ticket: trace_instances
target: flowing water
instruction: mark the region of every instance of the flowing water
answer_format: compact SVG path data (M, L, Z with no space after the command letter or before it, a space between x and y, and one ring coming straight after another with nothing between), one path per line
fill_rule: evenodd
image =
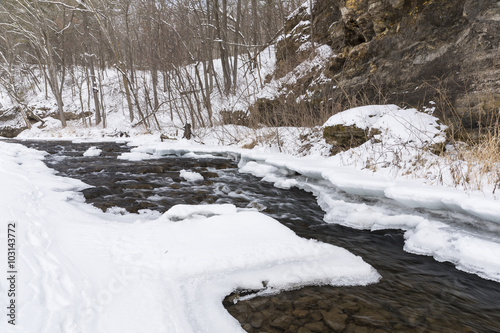
M60 175L79 179L95 187L82 191L88 203L104 210L120 207L134 213L147 209L164 212L175 204L232 203L239 207L254 208L273 217L293 230L301 237L310 238L342 247L361 257L383 276L379 283L368 286L346 287L319 286L284 292L276 295L236 301L244 294L240 291L228 296L224 301L225 308L250 332L410 332L500 332L500 284L459 271L448 263L439 263L430 257L413 255L403 251L404 238L402 231L386 230L374 232L356 230L323 222L324 215L313 196L299 189L283 190L247 174L239 174L235 157L221 155L208 158L169 156L159 159L134 162L116 159L120 154L131 149L124 144L114 143L85 143L22 141L24 145L48 152L45 161L48 166L58 171ZM189 182L179 177L182 169L200 173L204 177L203 181ZM102 149L101 156L83 158L83 154L91 145ZM370 204L371 198L351 197L349 198ZM441 218L450 218L444 213Z

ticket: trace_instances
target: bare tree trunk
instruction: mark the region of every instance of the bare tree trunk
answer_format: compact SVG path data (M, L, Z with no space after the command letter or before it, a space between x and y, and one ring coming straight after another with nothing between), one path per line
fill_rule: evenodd
M208 118L210 126L213 126L212 117L212 111L210 97L208 94L208 90L204 89L202 81L200 76L198 67L199 63L198 62L195 66L195 73L197 77L200 87L205 106L207 110L208 116ZM207 83L205 80L205 88L207 88Z
M96 78L93 57L94 57L90 33L90 24L87 12L83 12L83 17L84 31L85 35L84 37L85 43L84 41L85 48L90 52L90 56L86 57L86 62L90 72L90 78L92 93L94 101L95 115L95 119L96 125L100 124L101 120L101 116L99 98L99 93Z
M159 20L158 18L154 21L158 23L154 24L151 19L148 26L152 40L150 54L151 52L151 71L152 83L154 106L154 110L157 110L159 108L158 89L158 46L160 42L159 29ZM153 10L155 7L153 6L149 6L149 10L152 18L154 14Z
M104 101L103 95L102 84L101 74L99 73L98 72L99 87L100 103L100 107L102 118L103 124L103 128L106 128L107 126L107 120L106 111L104 107L103 101ZM95 97L94 100L95 101L96 101Z
M107 40L113 54L115 58L116 63L115 67L120 73L122 77L127 102L129 111L130 121L133 122L134 118L134 114L128 77L127 77L125 64L121 60L120 53L119 55L120 50L115 46L111 37L110 32L107 28L102 22L100 13L98 13L92 1L93 0L86 0L87 4L82 3L85 7L93 12L94 16L98 23L101 31Z
M257 0L253 0L251 1L252 11L252 23L253 43L255 48L254 53L255 61L256 61L256 56L258 48L259 41L258 36L258 12L257 5L258 1ZM255 62L254 67L256 66L256 62Z
M217 38L219 43L219 47L224 81L224 92L227 96L231 89L231 77L229 61L228 57L226 33L227 31L227 0L223 0L222 16L222 22L220 16L219 0L214 0L214 15L217 34Z
M239 52L238 47L240 31L241 9L241 0L238 0L237 3L236 17L235 36L234 56L233 69L233 93L236 93L237 80L238 72L238 58Z
M91 57L89 61L90 77L92 85L92 92L94 101L95 113L95 119L96 125L99 125L101 121L101 114L99 98L99 87L97 83L94 65L93 58L92 60L93 55L91 55Z
M210 28L208 32L209 34L209 42L207 50L208 50L208 72L210 80L210 92L213 92L214 86L214 77L215 73L214 69L213 48L214 35L215 31L212 31ZM210 0L207 0L207 21L210 27L213 23L209 2Z
M57 72L57 70L52 54L52 46L50 40L46 38L45 42L47 46L47 58L48 74L49 84L56 100L58 111L59 118L61 122L63 129L67 125L66 123L63 106L64 108L62 97L62 93L59 87Z

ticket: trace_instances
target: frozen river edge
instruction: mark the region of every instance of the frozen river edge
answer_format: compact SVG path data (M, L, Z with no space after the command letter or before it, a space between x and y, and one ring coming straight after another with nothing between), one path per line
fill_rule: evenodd
M347 285L364 285L377 282L381 276L360 258L339 247L301 238L275 220L255 211L240 211L232 205L198 206L176 206L161 216L153 214L134 214L118 215L103 212L85 203L82 195L76 191L89 187L78 180L57 176L43 162L44 153L20 145L2 142L0 176L2 187L0 204L5 222L16 224L18 294L15 298L18 316L15 327L2 321L3 331L16 332L124 332L149 331L188 332L241 331L239 323L227 313L222 304L223 298L237 288L260 289L266 287L270 293L312 284ZM7 293L8 285L5 279L0 285L2 295ZM2 230L0 237L6 239L6 230Z
M201 157L205 154L231 154L240 159L239 166L241 172L250 173L281 188L297 187L313 193L326 214L324 220L328 223L335 223L354 228L367 230L398 229L405 230L405 251L416 254L433 256L436 260L452 262L459 270L478 275L483 278L500 282L500 205L497 200L476 193L468 194L462 191L442 186L431 186L418 181L403 180L349 167L338 167L327 158L319 157L295 157L284 154L272 154L225 147L214 147L194 145L186 141L173 143L130 143L138 146L118 158L134 160L155 158L167 155L193 154ZM355 195L382 198L388 205L373 205L346 201L340 192ZM444 212L449 215L447 224L435 219L429 214L419 214L420 207L424 210Z

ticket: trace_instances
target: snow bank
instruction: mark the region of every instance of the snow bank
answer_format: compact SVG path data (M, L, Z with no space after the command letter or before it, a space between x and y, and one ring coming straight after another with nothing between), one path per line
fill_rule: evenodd
M265 283L269 292L311 284L352 285L364 285L378 281L379 276L375 270L358 257L341 248L297 237L293 232L272 218L253 211L238 211L233 205L199 206L176 206L159 217L152 213L143 215L105 213L85 203L82 194L75 192L86 187L82 182L57 176L42 163L43 154L17 144L0 143L0 209L4 223L0 233L0 239L6 240L6 223L16 223L17 265L17 319L15 328L2 320L0 331L5 332L224 332L242 331L238 322L226 312L222 305L223 298L237 288L250 289L262 289ZM7 295L7 280L0 281L0 294ZM2 271L6 272L6 260L1 260ZM1 302L6 309L5 296Z
M409 252L434 256L437 260L454 263L458 269L500 282L500 205L497 200L485 198L482 194L467 194L462 191L438 186L426 186L420 182L399 180L389 177L348 167L335 166L332 161L309 158L295 158L287 156L244 154L240 163L241 170L262 177L263 164L274 173L265 175L264 180L272 180L278 188L290 178L284 175L283 170L305 176L294 179L295 186L311 192L317 197L320 205L325 212L325 222L339 224L353 228L373 230L388 229L407 229L405 250ZM418 207L430 211L443 210L451 212L460 218L447 214L446 223L412 210ZM370 205L361 202L363 197L377 197L381 199L382 205ZM358 200L354 200L348 195L359 195ZM431 238L425 235L436 235Z

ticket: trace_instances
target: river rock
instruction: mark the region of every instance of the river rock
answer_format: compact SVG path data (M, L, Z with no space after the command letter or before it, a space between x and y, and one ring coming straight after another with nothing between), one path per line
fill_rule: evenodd
M254 311L262 311L266 309L271 305L271 301L269 298L263 297L258 297L260 298L256 298L251 302L251 306Z
M292 313L294 317L301 319L307 317L309 315L309 311L307 310L295 309Z
M274 306L277 310L284 311L291 311L293 310L293 306L291 301L287 300L284 300L277 297L272 297L271 300Z
M138 174L155 173L163 173L163 167L159 166L157 166L151 165L153 166L149 166L141 168L136 171Z
M261 328L264 320L264 316L259 312L255 312L251 314L248 319L250 325L254 328Z
M345 302L347 303L343 303L341 306L345 313L352 314L353 314L359 311L360 310L360 306L356 303L352 302Z
M277 328L282 330L286 330L291 324L294 318L288 315L283 315L273 320L270 324L271 327Z
M294 300L293 305L296 310L297 309L302 310L311 308L312 306L318 302L318 299L314 297L310 296L299 297L295 302Z
M321 333L321 332L325 331L326 328L322 322L311 322L306 324L303 326L312 332L317 332Z
M297 331L297 333L311 333L311 331L305 327L300 327Z
M329 303L328 302L324 300L320 300L319 302L318 300L318 305L320 309L328 311L331 307Z
M154 188L151 184L143 183L128 183L130 184L125 184L125 188L129 189L144 190L144 189L151 190Z
M322 311L323 319L323 320L327 327L333 331L334 332L341 332L345 329L346 325L346 321L349 315L342 313L341 309L334 309L330 311Z
M250 306L248 306L248 304L241 302L237 302L239 303L234 304L233 309L237 312L243 314L249 313L251 310Z
M108 195L112 195L113 193L109 188L101 186L97 187L95 187L83 190L83 194L88 201L90 199L101 198Z
M364 326L358 326L352 323L347 326L344 332L347 333L372 333L369 331L373 330L371 328Z
M311 311L310 314L311 319L315 321L321 321L323 319L323 315L322 314L320 311Z
M246 325L245 323L242 327L245 331L250 332L254 329L253 328L248 322Z
M215 172L203 171L205 172L200 172L200 173L205 179L210 178L217 178L218 176L219 175Z
M362 315L353 315L352 318L353 319L355 324L360 326L379 327L384 327L389 326L389 325L383 317L379 316L374 312L370 316Z

